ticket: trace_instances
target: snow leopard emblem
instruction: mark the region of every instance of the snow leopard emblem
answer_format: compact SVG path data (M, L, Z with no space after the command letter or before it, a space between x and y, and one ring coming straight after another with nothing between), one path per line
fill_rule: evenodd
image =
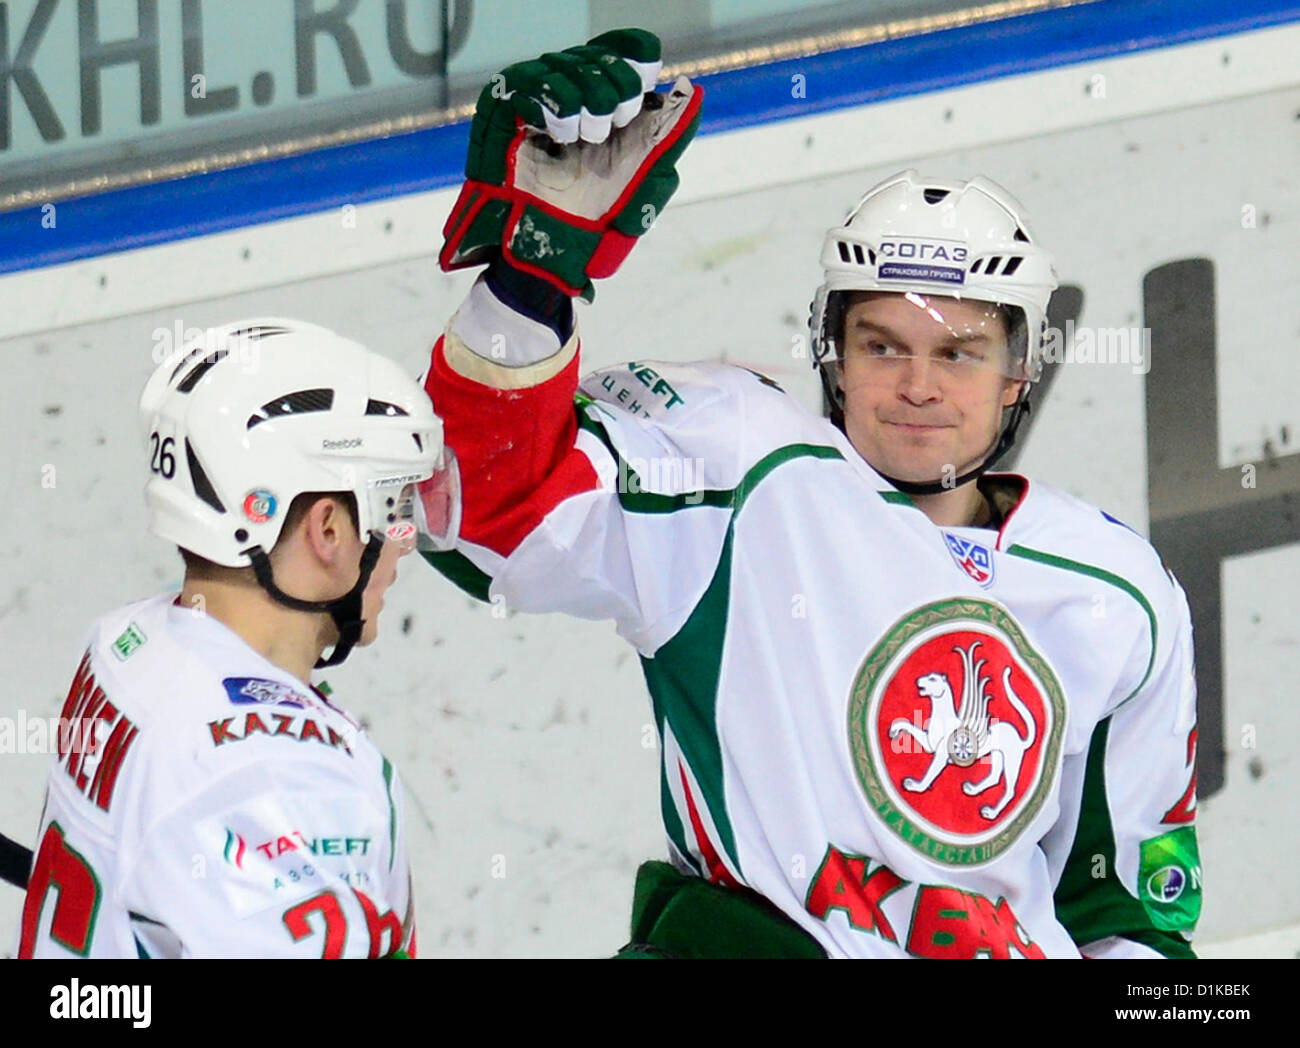
M941 601L916 609L889 629L868 654L856 676L850 700L849 731L855 769L868 800L890 831L933 861L949 866L973 866L991 862L1021 837L1049 796L1058 772L1065 718L1063 689L1049 663L1029 643L1019 625L1005 608L986 600L967 598Z

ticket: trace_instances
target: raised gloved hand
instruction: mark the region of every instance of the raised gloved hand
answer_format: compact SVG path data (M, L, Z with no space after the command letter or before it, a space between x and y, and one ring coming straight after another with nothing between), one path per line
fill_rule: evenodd
M514 65L495 75L480 95L471 128L465 184L444 228L445 242L438 260L445 270L485 264L502 255L510 265L546 280L569 295L594 298L593 281L616 271L639 237L649 229L679 184L674 166L698 127L702 90L680 77L667 94L652 93L661 65L659 38L644 30L628 29L606 32L583 45Z

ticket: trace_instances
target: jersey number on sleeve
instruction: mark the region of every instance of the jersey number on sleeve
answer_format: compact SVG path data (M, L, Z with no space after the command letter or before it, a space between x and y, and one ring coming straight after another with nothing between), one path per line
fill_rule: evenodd
M37 932L45 902L51 887L57 888L57 896L50 928L51 939L84 957L88 952L101 896L101 889L94 871L81 855L66 844L63 830L57 822L51 822L44 835L32 870L23 912L19 951L19 958L31 958L34 954Z

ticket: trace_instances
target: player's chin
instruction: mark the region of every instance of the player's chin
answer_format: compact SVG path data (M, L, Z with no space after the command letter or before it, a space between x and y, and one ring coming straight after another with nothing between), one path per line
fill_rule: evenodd
M883 457L887 467L883 472L888 475L907 482L921 484L933 482L953 474L954 457L945 446L931 447L911 447L893 447Z

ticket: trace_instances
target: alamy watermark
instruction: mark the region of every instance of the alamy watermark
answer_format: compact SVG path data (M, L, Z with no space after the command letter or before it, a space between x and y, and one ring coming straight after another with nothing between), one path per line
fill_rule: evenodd
M619 458L618 467L617 489L620 494L652 494L670 498L680 498L685 505L699 505L704 499L704 460L699 458L661 457L643 458L634 456L627 459Z
M1064 328L1049 327L1046 331L1042 349L1042 358L1045 363L1058 364L1100 364L1129 366L1135 374L1148 374L1151 367L1151 332L1149 328L1129 327L1113 328L1086 326L1077 326L1072 319L1067 319Z
M155 328L151 333L153 343L151 356L156 365L167 363L176 366L187 360L197 363L221 352L238 361L244 374L252 374L258 371L260 364L259 338L251 332L231 334L215 328L185 327L179 318L172 326Z
M102 735L106 734L99 718L28 717L26 709L19 709L16 716L0 716L0 755L51 754L56 751L61 754L76 753L95 754L97 748L96 730Z

